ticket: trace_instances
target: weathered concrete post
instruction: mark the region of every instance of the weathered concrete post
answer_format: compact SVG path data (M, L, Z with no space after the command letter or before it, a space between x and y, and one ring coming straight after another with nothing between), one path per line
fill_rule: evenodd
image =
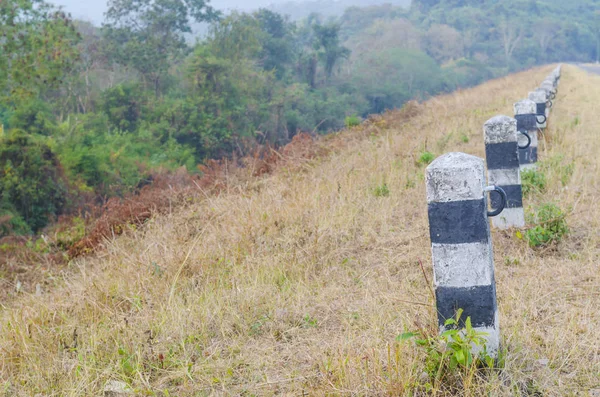
M521 228L525 226L525 219L523 207L523 198L520 171L518 139L517 138L517 121L507 116L497 116L484 123L484 137L486 149L486 157L488 173L488 180L491 185L498 186L504 190L507 196L506 207L501 215L493 218L492 222L494 226L501 229L515 228ZM492 208L498 208L501 204L496 195L491 196Z
M426 175L428 210L432 248L438 319L441 333L445 330L445 320L455 317L457 309L463 309L462 322L470 316L473 327L487 334L487 349L492 357L496 357L499 347L499 329L495 282L492 244L488 219L485 175L483 159L462 153L449 153L437 159L427 168Z
M551 81L545 80L544 80L540 86L540 87L548 92L549 98L550 100L554 100L556 97L556 89L554 85Z
M530 145L525 149L519 149L519 158L521 170L535 168L538 160L538 132L536 115L537 109L536 103L528 99L515 103L514 108L515 118L517 121L517 131L523 133L528 134L531 140ZM520 145L524 147L526 145Z
M542 91L545 93L546 97L546 109L545 113L546 117L549 117L550 112L553 106L553 94L554 96L552 89L547 85L542 85L536 90L538 91Z
M530 92L528 96L529 99L536 103L536 115L537 127L544 130L547 126L547 116L546 112L547 102L547 97L545 91L541 90L535 90L537 91Z

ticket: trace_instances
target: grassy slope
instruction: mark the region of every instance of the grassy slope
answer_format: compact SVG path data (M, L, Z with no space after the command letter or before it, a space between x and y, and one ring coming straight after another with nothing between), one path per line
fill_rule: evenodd
M388 114L364 127L322 140L330 152L319 160L295 162L260 180L232 175L227 192L151 222L145 229L110 242L104 255L72 264L76 275L66 278L63 286L38 296L23 296L0 311L0 381L9 395L100 395L106 380L127 380L142 395L242 394L269 395L379 394L408 395L422 373L423 353L409 344L397 345L393 339L402 331L419 327L434 328L436 320L429 289L417 262L421 258L429 277L431 270L422 166L415 163L424 147L437 154L455 150L483 156L482 123L496 114L512 114L512 103L526 95L552 69L543 68L504 78L449 96L435 98L416 108ZM552 200L573 211L567 219L574 233L554 250L534 251L511 233L494 232L494 240L503 343L508 352L505 372L481 381L466 382L466 395L514 395L519 390L540 391L546 396L587 395L589 389L600 388L600 316L599 312L600 186L597 100L600 96L600 77L589 76L572 66L566 66L541 157L556 160L549 170L549 192L527 198L526 207ZM575 163L573 178L563 187L559 164ZM385 182L389 188L389 197L377 197L373 190Z

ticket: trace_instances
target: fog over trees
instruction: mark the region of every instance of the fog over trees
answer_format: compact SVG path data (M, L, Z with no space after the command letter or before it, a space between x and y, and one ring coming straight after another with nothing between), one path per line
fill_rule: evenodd
M298 0L213 0L210 4L218 10L229 11L233 10L248 11L255 10L259 8L270 8L275 11L290 14L294 17L301 17L306 16L311 12L318 12L324 15L335 15L343 13L344 9L351 6L366 6L386 3L406 6L410 5L410 0L310 0L306 1ZM103 20L107 7L108 0L95 0L91 1L73 0L50 0L50 3L64 7L66 11L71 13L74 18L82 19L91 21L99 25Z

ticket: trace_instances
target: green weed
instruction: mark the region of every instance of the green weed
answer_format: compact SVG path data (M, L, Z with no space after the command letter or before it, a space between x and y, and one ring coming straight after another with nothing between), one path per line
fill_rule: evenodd
M425 353L425 370L429 384L423 385L429 390L438 388L444 382L460 377L473 377L478 367L494 368L496 364L495 359L488 354L486 346L486 333L475 330L472 326L470 316L464 322L464 328L460 328L463 309L458 309L455 318L446 320L445 325L446 331L435 335L425 335L420 331L401 334L396 339L400 342L414 340L417 346L423 349Z
M388 186L387 183L384 182L383 184L378 186L373 189L373 194L377 197L387 197L390 195L390 191Z
M547 183L547 179L545 173L539 170L529 169L531 170L525 170L521 172L522 186L523 194L528 195L532 193L543 193L546 189Z
M419 164L426 165L430 164L435 158L435 155L432 153L428 151L422 151L420 155L418 161Z
M355 115L351 116L349 116L345 118L345 125L348 129L349 128L355 127L360 125L362 121L361 118Z
M554 242L558 243L570 232L566 220L566 213L561 210L558 206L552 203L546 203L541 206L535 211L529 215L531 222L536 225L525 232L525 237L531 247L536 247L545 246Z

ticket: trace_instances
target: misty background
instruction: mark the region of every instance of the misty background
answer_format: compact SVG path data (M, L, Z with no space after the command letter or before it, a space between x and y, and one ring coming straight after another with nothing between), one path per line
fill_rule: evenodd
M408 7L410 4L410 0L326 0L300 1L278 0L212 0L210 3L213 7L226 13L234 10L243 11L252 11L261 8L267 8L280 13L290 15L294 19L304 18L312 12L317 12L324 16L337 16L344 12L346 8L354 6L366 6L382 4L389 4ZM67 11L71 13L74 18L90 21L97 25L101 24L105 13L107 9L108 0L87 1L75 0L54 0L50 2L58 6L62 6Z

